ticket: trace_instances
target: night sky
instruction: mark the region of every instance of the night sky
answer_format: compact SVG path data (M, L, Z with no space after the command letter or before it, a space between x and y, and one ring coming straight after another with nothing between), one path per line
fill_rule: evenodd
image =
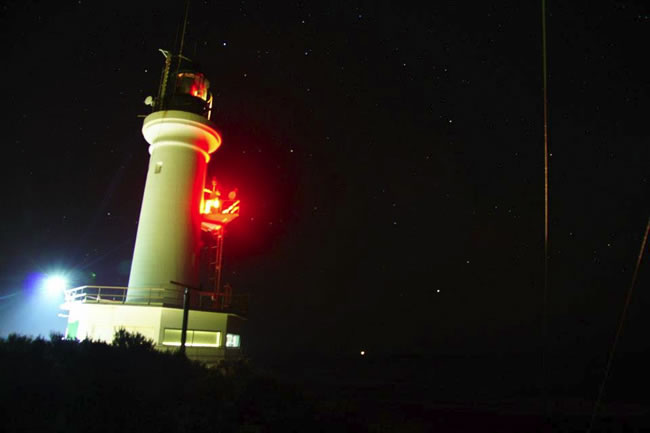
M239 187L243 215L229 227L225 248L225 281L252 297L247 331L242 341L252 357L290 357L297 354L352 356L364 348L370 355L539 353L543 282L544 174L542 91L541 18L539 2L429 2L426 9L399 2L191 2L185 54L200 62L216 96L213 117L225 142L213 157L208 172L227 187ZM0 235L0 310L2 332L49 332L49 323L36 330L33 319L18 321L16 312L28 301L34 273L69 269L78 285L90 283L125 286L127 282L149 155L141 131L144 97L156 94L163 60L158 48L174 49L185 2L12 2L4 3L0 13L3 52L1 64L3 213ZM574 367L609 350L650 211L648 198L650 73L646 56L650 13L642 1L549 2L550 223L549 350L556 355L570 353ZM650 268L646 259L641 268L619 349L634 354L650 349L646 331L650 326ZM52 307L52 322L63 328Z

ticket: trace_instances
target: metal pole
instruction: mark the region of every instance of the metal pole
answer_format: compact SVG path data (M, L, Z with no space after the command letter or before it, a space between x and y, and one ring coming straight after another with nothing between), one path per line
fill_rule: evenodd
M183 306L183 317L182 326L181 341L181 345L180 349L181 353L185 354L186 344L186 338L188 323L188 319L190 304L190 296L191 290L199 291L200 296L200 288L193 287L182 283L171 280L170 283L179 286L184 287Z
M216 281L216 285L215 292L218 294L221 288L222 267L223 255L224 233L226 227L222 227L219 231L217 241L218 242L217 247L217 264L216 268L217 270Z
M181 353L185 354L186 344L187 331L189 311L190 299L190 289L186 286L184 290L183 305L183 317L182 326L181 343L181 347L180 349Z

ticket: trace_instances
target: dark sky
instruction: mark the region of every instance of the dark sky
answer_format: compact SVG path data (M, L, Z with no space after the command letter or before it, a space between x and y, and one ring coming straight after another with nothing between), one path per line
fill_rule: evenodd
M331 353L458 353L533 352L538 351L543 278L543 156L540 2L433 2L425 9L398 2L194 2L191 7L185 53L201 62L217 97L213 117L223 136L225 145L214 155L208 171L225 185L240 187L243 216L229 228L225 252L226 280L252 297L246 345L252 354ZM126 285L148 161L147 145L140 133L145 96L155 94L163 62L157 48L173 49L183 13L183 2L51 2L13 1L1 8L2 55L3 207L0 258L2 333L26 328L12 315L26 298L31 274L67 268L82 285L94 271L100 285ZM550 222L551 239L549 341L553 352L605 353L613 336L648 216L649 94L647 55L650 13L642 2L549 2ZM643 262L620 348L624 351L648 350L650 267Z

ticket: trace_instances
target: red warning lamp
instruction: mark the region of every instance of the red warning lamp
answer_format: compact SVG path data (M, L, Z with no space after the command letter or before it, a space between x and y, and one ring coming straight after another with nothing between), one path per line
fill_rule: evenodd
M217 187L217 183L214 179L212 182L212 189L208 188L204 189L203 203L200 210L202 218L202 229L208 231L219 230L224 226L239 217L240 205L240 200L238 199L236 190L231 191L227 194L226 198L222 198L222 193Z

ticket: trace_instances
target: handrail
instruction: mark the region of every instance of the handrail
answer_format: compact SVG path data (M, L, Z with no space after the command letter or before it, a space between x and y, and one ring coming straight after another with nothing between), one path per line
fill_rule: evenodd
M180 307L183 303L183 289L163 288L131 288L137 290L137 294L132 294L131 299L127 299L128 287L86 285L65 290L65 298L64 309L69 309L69 304L83 303L145 305L173 306ZM223 293L199 292L192 296L190 308L194 309L225 312L246 316L248 308L248 296L244 295L225 297Z

